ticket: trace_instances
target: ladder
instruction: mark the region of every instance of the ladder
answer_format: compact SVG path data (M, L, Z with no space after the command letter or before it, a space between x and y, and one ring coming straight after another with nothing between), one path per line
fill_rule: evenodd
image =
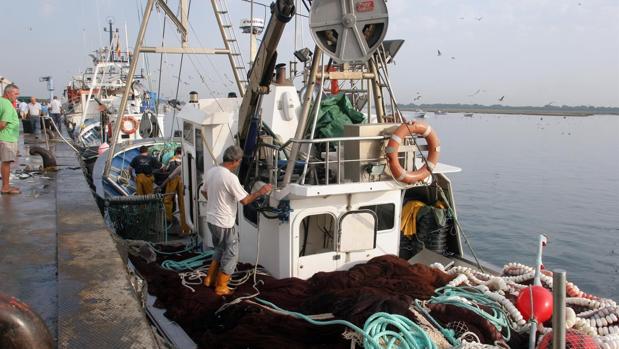
M211 0L216 19L226 48L228 51L228 55L233 72L241 97L244 95L248 84L248 80L247 71L241 55L240 49L230 17L227 4L227 0Z

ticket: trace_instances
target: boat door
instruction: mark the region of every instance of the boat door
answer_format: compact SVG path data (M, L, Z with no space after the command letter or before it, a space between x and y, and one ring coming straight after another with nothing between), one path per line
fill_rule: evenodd
M349 211L340 216L339 220L337 236L337 254L338 252L337 265L337 269L347 269L353 265L359 263L364 262L373 257L377 244L377 216L374 211L367 209L358 209L360 210Z
M322 271L333 271L337 269L337 263L338 255L336 249L337 216L335 210L325 210L325 208L318 209L306 210L303 215L296 216L293 226L293 260L296 260L294 276L304 279L309 278L316 273ZM299 258L294 258L296 254Z

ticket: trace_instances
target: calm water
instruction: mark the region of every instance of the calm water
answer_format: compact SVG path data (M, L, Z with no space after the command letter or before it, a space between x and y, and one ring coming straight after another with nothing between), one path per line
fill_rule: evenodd
M462 225L479 257L498 266L513 261L534 265L538 233L544 232L550 239L544 253L544 264L549 269L566 268L568 278L586 292L619 300L619 116L599 115L588 117L570 117L476 114L472 118L454 114L430 116L426 120L438 131L441 141L441 162L461 167L463 171L449 176L453 183L457 210Z

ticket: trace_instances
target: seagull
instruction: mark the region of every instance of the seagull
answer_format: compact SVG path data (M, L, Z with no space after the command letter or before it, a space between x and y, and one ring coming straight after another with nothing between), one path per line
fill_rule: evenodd
M468 96L470 97L474 96L480 93L481 89L478 89L476 92Z
M503 101L505 96L503 96L499 98L498 101Z
M442 54L440 50L437 50L437 56L441 56Z
M414 98L414 101L416 101L420 99L421 97L421 95L417 96Z
M455 57L453 56L450 58L453 60L455 60Z
M481 21L483 17L477 17L475 18L477 21Z

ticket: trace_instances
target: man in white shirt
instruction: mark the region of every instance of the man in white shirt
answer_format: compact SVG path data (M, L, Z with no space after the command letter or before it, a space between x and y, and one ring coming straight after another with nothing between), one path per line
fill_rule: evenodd
M26 102L22 101L21 101L18 106L19 111L19 115L21 119L26 119L28 115L28 105Z
M35 97L31 97L31 100L29 104L28 102L28 114L32 124L32 131L35 132L38 124L39 126L40 124L40 118L42 111L42 107L40 103L38 103ZM41 126L41 131L43 131L43 129Z
M57 96L54 96L49 106L49 113L53 121L57 128L58 132L61 132L61 118L62 108L61 103L57 98Z
M204 283L208 287L215 285L215 293L220 296L231 295L231 291L227 285L238 261L239 239L239 233L234 229L237 212L237 202L246 205L251 203L260 197L270 192L272 188L271 184L264 185L256 193L248 194L240 183L238 177L233 173L240 165L244 153L239 146L231 146L224 151L223 162L220 166L209 169L204 176L204 184L202 193L207 200L206 215L206 220L212 236L215 252Z

